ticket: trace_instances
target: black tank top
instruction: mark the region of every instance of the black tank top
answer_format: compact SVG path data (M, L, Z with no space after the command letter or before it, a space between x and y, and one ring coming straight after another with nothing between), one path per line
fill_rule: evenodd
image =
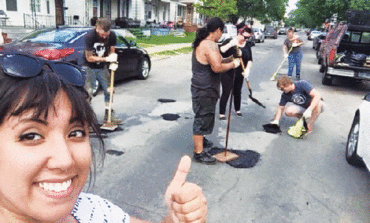
M192 71L193 75L191 81L191 90L192 96L193 98L198 97L206 97L219 98L220 92L220 73L216 73L212 70L210 65L204 65L199 62L196 58L195 49L193 50L192 59Z

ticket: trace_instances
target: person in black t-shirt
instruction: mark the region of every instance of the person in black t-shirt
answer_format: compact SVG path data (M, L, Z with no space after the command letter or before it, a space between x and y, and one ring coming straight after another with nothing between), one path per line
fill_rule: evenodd
M92 90L96 88L96 81L98 81L102 88L104 92L105 109L105 113L104 122L106 122L109 110L109 94L108 90L109 76L109 72L107 66L107 62L114 63L112 62L117 62L117 54L115 53L116 37L115 33L110 31L110 21L104 18L101 18L96 21L95 28L88 33L85 42L85 63L87 67L86 71L87 75L86 87L90 95L92 95ZM113 117L111 120L117 124L119 124L123 121L117 119Z

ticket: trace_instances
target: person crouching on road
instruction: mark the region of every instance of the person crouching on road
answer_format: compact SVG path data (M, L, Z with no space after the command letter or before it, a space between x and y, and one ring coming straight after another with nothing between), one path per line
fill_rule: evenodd
M232 55L236 55L239 48L242 55L237 55L243 60L244 68L240 65L238 68L230 70L221 76L222 92L220 100L219 117L220 120L225 120L226 118L225 114L227 102L230 94L232 90L234 97L234 108L237 116L243 116L240 110L241 106L241 95L244 78L248 78L253 61L252 56L251 44L248 40L252 35L252 30L246 26L244 26L238 30L238 35L228 43L220 47L221 52L223 57L228 57Z
M214 127L216 104L220 94L220 78L221 74L228 70L236 68L240 65L240 59L235 59L223 60L218 47L216 43L222 36L224 25L223 21L219 18L215 17L210 19L206 25L202 28L198 29L193 45L192 66L192 71L193 75L191 81L192 106L195 116L193 126L194 153L193 157L195 161L206 164L216 164L216 159L210 156L205 152L203 147L204 135L208 135L212 133Z
M107 67L107 63L116 63L118 55L115 53L116 37L115 33L111 32L111 28L110 21L105 18L100 18L96 21L95 28L87 34L85 46L85 57L87 69L86 68L87 78L86 87L91 97L93 90L97 88L96 81L98 81L104 91L105 111L104 123L107 122L109 110L110 109L109 102L110 96L108 90L109 79L110 75ZM112 121L116 124L121 124L123 121L112 116Z
M324 103L320 93L316 90L312 84L305 80L301 80L293 82L290 77L284 75L278 78L277 84L277 88L283 92L281 96L280 102L276 112L274 120L270 123L279 125L280 120L283 113L287 116L291 117L295 117L299 118L303 116L308 121L307 126L307 134L312 132L312 128L314 123L317 119L320 114L323 110Z

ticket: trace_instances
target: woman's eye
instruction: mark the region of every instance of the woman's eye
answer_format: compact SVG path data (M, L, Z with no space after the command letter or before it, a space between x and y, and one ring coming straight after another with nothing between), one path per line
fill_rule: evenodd
M42 136L36 133L24 133L26 134L22 134L19 138L20 141L34 141L39 140L43 138Z
M86 136L86 131L84 130L75 130L71 132L69 136L72 137L81 138Z

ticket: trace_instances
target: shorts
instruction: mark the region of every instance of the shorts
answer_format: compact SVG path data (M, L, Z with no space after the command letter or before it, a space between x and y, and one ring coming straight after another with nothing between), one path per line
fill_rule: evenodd
M307 109L303 107L296 104L292 102L287 102L285 106L287 107L294 106L295 106L295 107L297 110L299 114L303 114L306 110ZM322 104L321 113L323 113L326 106L325 105L324 101L322 100L319 102Z
M203 97L199 97L195 98L192 98L192 105L195 116L193 126L193 134L196 135L208 135L212 133L214 126L215 121L215 117L216 103L217 105L218 98Z

